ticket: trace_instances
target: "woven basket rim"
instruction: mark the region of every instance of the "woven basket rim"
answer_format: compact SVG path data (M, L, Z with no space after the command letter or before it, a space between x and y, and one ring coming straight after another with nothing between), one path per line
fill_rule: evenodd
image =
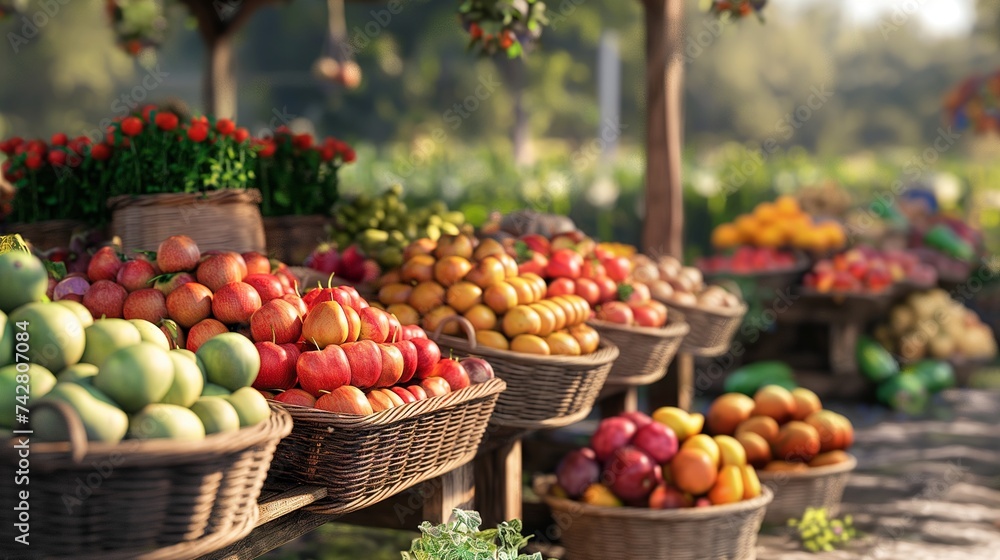
M574 356L549 356L529 354L491 348L480 345L473 347L463 338L442 334L437 339L438 344L461 349L469 354L502 359L512 362L519 362L531 365L582 366L589 368L613 362L619 356L619 349L611 342L601 339L598 349L588 355Z
M662 338L669 338L685 336L690 330L690 325L683 321L670 321L663 327L650 327L626 325L595 319L591 319L586 322L595 329L607 329L613 331L618 331L624 333L650 336Z
M790 480L803 480L841 474L853 471L857 466L857 458L853 455L848 453L848 460L837 464L811 468L806 471L797 472L777 471L771 472L760 470L756 471L761 482L769 481Z
M224 188L204 192L182 193L164 193L128 194L111 197L107 200L107 207L113 211L132 206L171 206L191 204L191 200L210 200L214 203L231 203L248 202L259 204L262 200L262 196L259 190L255 188Z
M726 318L733 318L745 315L749 309L749 307L746 302L741 302L740 307L732 308L705 308L694 305L681 304L667 299L657 300L668 307L678 310L683 314L698 313Z
M115 444L96 442L87 442L86 452L78 461L74 461L72 445L68 442L33 443L31 449L32 456L37 458L40 470L90 468L90 462L110 457L117 461L124 455L131 461L155 462L161 466L188 463L194 457L224 455L239 451L277 437L283 438L291 432L293 423L291 416L280 407L270 404L271 414L269 419L256 425L243 428L235 432L224 432L208 435L202 441L182 441L166 439L134 440L124 440ZM0 443L0 447L8 451L16 436Z
M581 515L614 519L641 519L653 521L686 521L708 519L743 513L763 508L772 502L774 494L768 487L762 487L760 496L732 504L663 510L625 506L615 507L596 506L568 499L551 496L548 492L555 480L554 475L543 475L535 478L533 489L552 509L570 510Z
M324 423L334 428L347 429L355 429L367 427L385 427L412 418L454 407L469 401L486 397L503 392L506 388L506 382L499 378L494 378L482 383L477 384L443 395L412 402L368 415L356 415L332 412L312 407L269 401L293 414L296 422L308 421ZM310 418L303 418L307 413Z

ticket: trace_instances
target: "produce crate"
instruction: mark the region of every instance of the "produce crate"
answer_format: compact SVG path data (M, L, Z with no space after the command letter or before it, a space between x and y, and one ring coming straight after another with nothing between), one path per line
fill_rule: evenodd
M323 486L329 489L328 497L308 507L311 512L334 515L344 514L370 506L413 486L464 465L475 457L498 397L507 386L502 379L493 379L449 394L418 401L365 416L334 413L313 408L282 404L295 420L292 432L278 447L269 480Z
M624 386L643 386L656 382L665 376L668 366L675 356L691 327L683 321L672 321L663 328L655 328L621 325L604 321L592 320L587 323L598 331L602 339L610 341L619 348L620 354L614 363L605 385Z
M801 518L807 508L825 508L831 517L838 514L844 491L851 472L857 467L857 459L850 455L850 460L838 464L814 468L801 472L777 472L757 471L761 485L770 489L774 496L773 502L768 506L764 519L765 523L784 526L788 520Z
M772 492L765 488L760 497L732 504L706 507L665 510L629 507L601 507L552 496L549 491L556 479L552 475L536 479L534 489L549 507L561 532L561 542L567 551L566 560L605 560L624 557L647 560L694 560L707 559L751 560L756 558L757 536L764 518L765 509L772 500Z
M490 423L508 429L528 430L557 428L577 422L589 414L619 354L618 347L603 338L596 352L581 356L541 356L477 346L472 325L465 318L455 317L467 337L461 338L439 333L447 321L443 321L432 336L441 347L443 356L450 354L458 357L475 356L482 357L490 363L498 377L507 381L507 389L499 398Z
M21 490L30 490L30 545L22 557L12 543L16 533L13 524L5 523L0 530L0 536L4 541L4 558L64 557L79 560L181 560L199 557L243 538L253 530L259 515L257 501L278 441L292 430L291 416L273 405L270 420L234 432L209 435L203 441L127 440L114 444L88 442L82 422L73 409L61 402L38 403L33 408L54 407L66 418L70 436L70 443L30 443L30 487L16 487L13 476L4 476L1 492L11 500ZM14 439L1 445L5 469L14 470L19 461Z

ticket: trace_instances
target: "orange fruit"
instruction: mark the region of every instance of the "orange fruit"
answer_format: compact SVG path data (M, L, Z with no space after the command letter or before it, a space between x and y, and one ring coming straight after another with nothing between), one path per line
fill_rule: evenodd
M738 227L733 224L721 224L712 231L711 241L714 247L721 249L729 248L739 245L743 242L743 237Z
M769 202L765 202L758 205L755 209L753 213L754 218L759 222L768 224L776 221L779 217L778 211L775 205Z

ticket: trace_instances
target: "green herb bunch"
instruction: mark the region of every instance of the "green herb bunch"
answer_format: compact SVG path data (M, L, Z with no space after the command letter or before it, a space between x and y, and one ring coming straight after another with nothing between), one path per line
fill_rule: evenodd
M801 520L794 519L788 520L788 525L796 528L798 536L806 550L813 552L826 552L845 547L856 535L852 517L848 515L841 519L829 519L826 508L807 508Z
M435 526L426 521L420 525L421 537L413 541L410 551L402 553L402 560L543 560L540 552L530 555L518 553L526 545L529 539L521 535L522 525L519 520L501 523L496 529L480 530L482 519L478 512L455 509L453 513L455 521Z

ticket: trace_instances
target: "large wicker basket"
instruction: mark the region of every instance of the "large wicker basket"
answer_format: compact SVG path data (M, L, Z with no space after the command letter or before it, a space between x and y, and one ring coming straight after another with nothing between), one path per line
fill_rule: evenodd
M838 513L845 488L851 472L856 468L857 462L852 455L849 461L834 465L812 468L804 472L775 472L757 471L762 485L770 489L774 494L774 500L767 510L764 521L773 525L784 525L789 519L801 517L807 508L826 508L829 515L834 516Z
M699 560L704 559L751 560L756 558L757 536L763 520L765 507L771 502L772 494L766 488L760 497L729 505L667 510L627 507L601 507L552 496L549 491L554 481L554 476L536 478L535 490L552 510L553 517L561 532L560 539L567 552L566 560L606 560L617 558L652 560Z
M258 519L258 498L278 441L292 430L291 416L274 406L269 421L231 433L210 435L202 441L126 440L118 444L87 443L82 423L73 410L63 403L36 403L35 407L54 406L67 418L72 443L30 443L30 486L15 487L14 476L4 476L2 486L5 503L23 490L30 490L30 547L25 547L23 556L18 556L12 524L5 522L0 531L6 558L72 558L76 560L179 560L195 558L233 543L251 532ZM13 471L19 459L11 442L2 446L4 470Z
M333 515L345 514L379 502L419 483L452 470L474 459L499 395L507 387L503 380L494 379L446 395L423 400L364 416L333 413L318 409L284 404L296 423L290 435L277 448L271 476L276 482L288 481L329 487L329 497L310 506L311 511Z
M724 354L728 351L748 309L746 303L738 308L717 308L707 309L696 306L681 304L667 300L660 301L668 307L672 317L681 319L688 324L690 329L680 345L680 351L703 357L714 357Z
M123 249L129 254L134 250L156 250L160 242L169 236L182 234L191 237L203 252L208 250L249 251L264 252L266 247L263 224L259 208L261 196L257 189L223 189L204 193L168 193L133 196L127 195L110 198L108 205L112 213L111 234L121 237Z
M292 265L301 265L317 245L329 239L329 234L327 228L330 220L327 216L319 215L293 215L289 216L271 216L263 218L263 224L267 246L268 256Z
M75 220L59 219L61 220L48 220L32 223L15 223L5 228L10 233L19 233L25 241L30 242L33 247L42 251L58 247L68 247L74 232L86 228L86 223Z
M624 386L643 386L656 382L665 376L668 366L675 356L690 328L687 323L680 321L672 321L663 328L653 328L621 325L604 321L592 320L587 323L598 331L602 339L610 341L619 348L620 354L614 363L606 383L607 385Z
M462 317L455 317L466 335L465 339L440 333L441 329L451 318L442 322L432 336L438 343L444 356L451 354L457 357L475 356L482 357L490 363L496 375L507 382L507 390L501 394L490 422L503 428L528 430L556 428L575 423L588 415L603 387L614 362L619 356L618 347L603 338L597 351L583 356L541 356L477 346L472 325Z

